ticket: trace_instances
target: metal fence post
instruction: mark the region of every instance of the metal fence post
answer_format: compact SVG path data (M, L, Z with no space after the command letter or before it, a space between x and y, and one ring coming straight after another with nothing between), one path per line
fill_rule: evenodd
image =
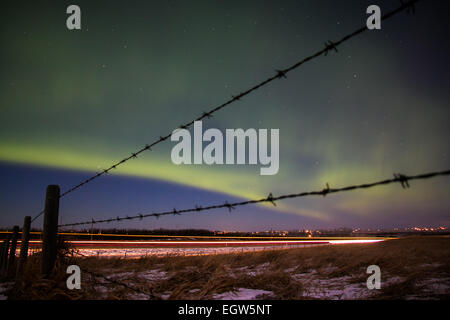
M42 267L41 272L44 277L49 277L53 270L56 259L57 251L57 240L58 218L59 205L60 189L58 185L49 185L46 191L46 195L44 215L43 233L42 254Z
M12 235L10 248L9 253L9 258L7 264L7 276L9 276L14 266L16 249L17 247L17 243L19 228L18 226L14 226L13 229L13 233Z
M20 253L17 270L16 277L18 279L22 276L26 262L28 254L29 238L30 233L31 217L27 215L24 219L24 222L22 230L22 236L20 248Z

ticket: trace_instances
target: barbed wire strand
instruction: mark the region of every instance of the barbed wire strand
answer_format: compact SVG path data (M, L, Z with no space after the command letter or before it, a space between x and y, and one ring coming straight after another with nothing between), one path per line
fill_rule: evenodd
M275 70L276 74L263 81L247 90L242 92L216 107L207 112L204 112L198 117L174 130L189 128L195 121L199 121L205 118L209 118L218 111L235 102L275 80L285 78L287 74L305 63L322 55L328 55L329 52L333 50L336 52L338 46L359 34L363 33L364 31L368 30L367 26L364 26L335 42L327 41L324 48L309 56L301 60L289 67L281 70ZM143 147L129 156L115 163L108 168L94 175L71 188L61 194L60 197L61 198L96 179L101 176L108 173L119 166L128 161L135 158L145 151L149 150L156 145L166 140L171 137L172 133L162 136L160 136L159 139L150 144L148 144ZM405 10L410 11L419 0L411 0L406 2L401 1L401 6L394 10L382 16L380 20L386 20L399 13Z
M43 210L33 218L30 223L32 223L43 214L44 214L45 210Z
M231 203L226 202L222 204L212 205L203 207L201 206L195 206L195 208L191 208L178 210L174 208L173 210L161 212L154 212L146 214L142 213L132 216L119 217L99 220L93 220L87 221L60 225L57 227L81 226L79 225L106 223L119 222L138 219L142 220L143 218L152 217L158 218L167 215L180 215L184 213L205 211L214 209L227 208L230 212L238 206L268 202L276 206L276 201L287 199L303 197L315 195L326 196L327 194L350 191L360 189L366 189L378 186L399 182L403 188L410 188L409 181L416 180L428 179L440 176L450 175L450 170L433 172L409 176L401 174L394 174L394 178L382 180L375 182L349 186L340 188L330 188L329 184L327 183L324 189L316 191L310 191L298 193L283 195L275 197L271 192L267 197L255 200L249 200Z

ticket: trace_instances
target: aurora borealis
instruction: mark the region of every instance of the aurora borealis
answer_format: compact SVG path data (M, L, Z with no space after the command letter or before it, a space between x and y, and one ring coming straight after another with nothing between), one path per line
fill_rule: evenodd
M65 26L67 1L16 1L1 5L0 146L0 226L20 225L25 215L34 215L42 209L46 184L58 184L65 190L206 111L273 74L274 70L288 66L322 48L325 41L337 39L365 24L365 10L373 1L281 1L76 1L82 12L82 29L69 31ZM448 169L450 162L449 126L450 100L449 61L450 47L447 41L450 25L447 15L450 5L444 1L420 1L414 15L403 13L383 23L381 30L366 32L341 46L338 52L317 58L297 70L224 109L203 123L205 128L233 128L280 129L280 165L278 175L259 176L259 166L211 166L205 165L175 166L169 154L174 143L167 141L61 200L60 216L64 222L111 217L139 212L206 205L228 201L320 189L327 183L336 187L388 178L395 172L409 174ZM130 222L126 226L144 228L207 228L221 230L299 229L321 227L383 227L421 225L450 225L449 179L445 177L414 183L405 191L398 185L319 198L313 197L280 202L275 206L249 206L232 211L219 210L215 212ZM384 13L399 5L396 1L376 1Z

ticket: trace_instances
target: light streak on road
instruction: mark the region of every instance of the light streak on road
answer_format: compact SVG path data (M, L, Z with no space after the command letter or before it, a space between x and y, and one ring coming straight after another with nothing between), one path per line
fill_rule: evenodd
M251 246L278 246L301 245L334 244L363 244L383 241L386 239L354 239L350 240L346 239L340 240L300 240L277 241L273 240L267 241L192 241L120 241L94 240L90 241L86 240L67 241L76 248L87 247L101 247L120 248L127 247L131 248L142 247L220 247ZM30 241L30 245L35 246L40 245L42 241L36 240Z

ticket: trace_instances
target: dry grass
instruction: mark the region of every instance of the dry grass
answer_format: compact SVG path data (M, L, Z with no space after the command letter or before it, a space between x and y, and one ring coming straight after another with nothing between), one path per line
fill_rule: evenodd
M67 276L66 271L68 265L76 263L73 257L73 250L63 241L59 238L58 245L58 253L53 274L51 278L45 279L41 277L41 254L39 253L29 256L22 277L18 280L14 280L15 284L8 294L8 299L23 300L39 300L43 299L62 300L69 300L89 298L84 292L67 290L66 283ZM5 279L10 281L13 279Z
M318 280L325 290L330 279L347 279L343 286L353 284L364 285L367 278L366 269L369 265L379 265L382 272L382 289L365 298L384 299L402 299L407 297L449 299L450 291L436 294L420 285L427 279L441 279L448 284L450 277L450 237L411 237L370 244L354 244L283 250L207 256L173 257L132 259L110 258L78 258L76 262L83 270L88 270L105 275L145 292L150 292L169 299L211 299L216 294L232 291L239 288L257 289L271 291L272 295L259 297L274 299L303 299L312 297L305 294L313 285L317 286ZM96 280L84 274L82 284L83 290L75 292L65 289L66 276L61 264L54 279L30 284L31 279L25 279L20 296L12 297L30 299L38 298L55 299L59 298L122 299L149 298L147 296L137 294L128 288L99 279ZM141 274L149 271L161 272L164 276L153 279L144 279ZM304 278L295 276L313 275L313 278ZM399 280L394 282L389 282L390 278Z

